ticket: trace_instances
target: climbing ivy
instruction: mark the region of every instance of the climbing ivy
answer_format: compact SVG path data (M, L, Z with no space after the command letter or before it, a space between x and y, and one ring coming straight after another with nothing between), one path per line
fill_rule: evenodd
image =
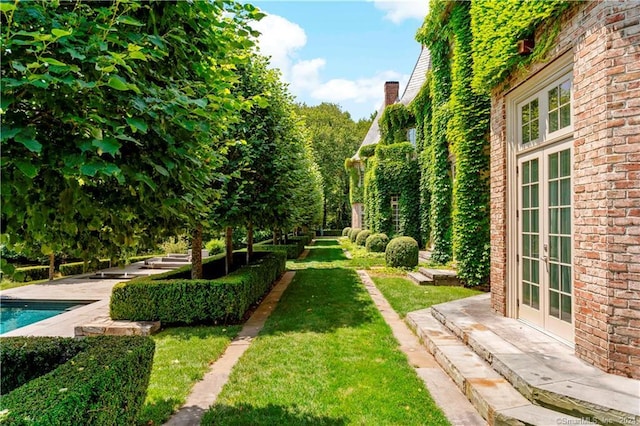
M388 145L403 142L407 140L407 131L411 128L415 126L415 118L411 110L401 103L397 103L392 105L387 106L379 120L379 124L381 139L380 143Z
M361 183L360 175L364 172L361 169L361 162L348 157L345 161L345 169L348 174L349 178L349 196L351 205L364 202L364 187Z
M518 0L484 0L472 2L470 12L472 21L471 28L473 34L472 49L474 74L473 79L473 87L480 91L488 91L502 81L517 67L523 67L542 58L551 48L559 29L559 22L556 18L575 3L565 0L532 1ZM534 50L531 55L523 56L518 54L517 41L527 37L533 36L536 29L543 22L554 22L553 25L545 26L536 36L536 42Z
M452 9L450 21L453 35L451 69L451 107L452 115L449 124L448 133L455 158L455 179L453 185L453 254L457 264L459 277L469 285L473 286L486 283L489 273L489 178L488 138L490 106L488 95L474 93L471 86L473 76L472 63L467 59L471 56L472 38L470 30L469 2L457 2Z
M368 228L373 232L380 232L389 235L399 235L410 236L419 241L420 236L419 223L419 175L418 164L414 147L409 141L390 145L377 144L375 152L375 156L367 160L367 170L365 176L365 207L367 214L366 220ZM392 221L391 198L394 194L399 197L398 204L399 208L400 228L399 232L395 232Z

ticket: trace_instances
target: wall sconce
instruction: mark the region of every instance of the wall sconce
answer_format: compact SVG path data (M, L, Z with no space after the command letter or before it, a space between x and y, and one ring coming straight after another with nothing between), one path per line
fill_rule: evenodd
M533 38L525 38L527 39L518 40L517 44L518 46L518 53L523 56L528 55L532 53L535 46L535 42Z

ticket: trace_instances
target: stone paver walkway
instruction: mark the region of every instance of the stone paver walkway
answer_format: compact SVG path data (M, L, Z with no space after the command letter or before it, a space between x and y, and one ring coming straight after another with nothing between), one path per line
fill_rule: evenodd
M473 426L487 424L470 402L462 393L451 379L440 367L435 359L419 341L417 337L393 309L378 289L368 274L363 270L358 270L358 274L368 292L398 341L401 349L407 356L410 364L422 380L436 403L444 413L452 425Z
M227 348L223 354L210 368L201 381L196 383L182 408L165 423L166 426L184 426L199 425L202 417L211 405L215 403L217 397L229 378L232 369L262 329L266 321L277 305L284 292L296 274L293 270L285 273L247 321L238 335Z

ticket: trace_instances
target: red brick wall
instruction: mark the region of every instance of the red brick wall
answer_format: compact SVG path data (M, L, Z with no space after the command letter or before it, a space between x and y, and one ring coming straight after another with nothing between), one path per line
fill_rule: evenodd
M575 340L577 356L606 371L640 379L640 1L621 2L587 2L576 6L563 16L558 44L547 63L570 47L573 55L574 113L574 238ZM492 124L492 294L493 308L504 313L504 294L506 286L506 226L502 210L505 205L505 145L504 94L497 90L493 97ZM513 76L504 87L517 85L546 64L540 62L522 74Z

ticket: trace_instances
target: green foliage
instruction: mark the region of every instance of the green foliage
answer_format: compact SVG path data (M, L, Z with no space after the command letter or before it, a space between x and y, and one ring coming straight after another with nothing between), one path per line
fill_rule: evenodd
M557 17L571 6L573 2L565 0L533 1L513 0L486 0L471 2L471 29L473 33L472 47L474 76L472 84L475 89L486 93L501 82L516 69L524 67L543 58L551 48L559 29ZM518 54L517 41L530 37L536 33L536 44L533 53L525 56ZM555 23L548 26L547 22Z
M372 144L368 145L361 146L358 152L360 158L366 158L371 157L375 154L376 144Z
M230 93L237 80L235 67L245 61L252 44L248 21L260 17L255 7L224 0L213 2L56 2L43 0L22 2L2 10L3 48L2 99L2 230L10 236L9 245L21 244L24 251L35 254L64 252L81 258L129 252L136 247L152 247L157 239L184 227L191 227L202 220L201 214L221 196L210 184L228 177L218 171L227 145L223 137L230 123L238 121L238 112L252 103Z
M389 242L389 239L387 235L383 233L376 233L370 235L366 240L365 245L367 252L380 253L384 253Z
M452 255L451 240L451 223L452 197L451 166L449 160L449 139L447 133L447 128L451 115L449 100L451 89L450 54L450 47L447 39L439 39L432 43L431 47L432 62L431 97L433 105L430 145L431 155L430 161L424 163L429 167L426 173L430 177L431 202L429 215L431 232L431 241L433 245L432 258L439 263L446 263L451 260Z
M210 256L215 255L221 253L225 251L225 241L222 239L213 239L209 241L205 244L206 251L207 249L208 251Z
M174 236L170 237L161 244L161 249L166 255L171 253L176 254L187 254L189 247L189 238L183 234L179 236Z
M286 255L281 252L258 254L257 259L224 277L212 280L193 280L184 278L170 279L163 277L142 278L116 284L113 289L110 304L110 318L137 321L158 320L165 324L217 323L237 323L242 319L246 311L268 291L272 284L285 270Z
M418 240L420 239L419 218L419 177L418 164L415 150L410 142L388 145L377 144L375 156L367 161L367 171L365 177L365 209L367 213L366 219L368 227L374 233L396 234L410 236ZM400 228L398 232L393 229L391 203L391 196L399 196L399 202Z
M381 139L380 143L388 145L407 141L407 132L410 128L415 127L415 118L411 110L401 103L396 103L386 107L379 121Z
M68 349L58 348L49 352L55 359L66 351L70 354L78 349L78 346L87 346L75 356L48 373L33 379L2 397L3 423L13 424L64 425L90 424L95 425L128 425L135 424L144 400L151 370L154 351L154 343L149 337L131 336L86 337L80 344L66 339L62 345L69 343ZM49 338L32 337L28 339L44 340L44 346L54 345ZM6 366L3 362L3 375Z
M26 282L47 279L49 276L49 266L33 266L29 267L24 267L16 268L11 276L11 280L15 282Z
M416 149L419 154L428 142L429 137L431 133L430 131L431 121L432 105L430 89L431 72L429 71L427 74L425 82L414 99L408 106L408 108L415 118L416 138Z
M349 200L351 204L363 203L364 199L364 186L360 183L364 180L360 178L364 171L364 166L362 162L348 158L345 162L345 169L349 175Z
M489 200L489 159L488 155L489 137L490 100L487 95L474 93L471 86L473 75L472 65L468 59L472 50L471 21L469 13L470 3L460 2L455 5L451 13L451 24L454 37L451 68L452 82L451 108L453 115L450 121L448 132L455 156L456 174L453 189L453 203L454 207L452 216L453 236L453 255L457 265L458 275L469 287L487 283L490 265L489 260L490 223Z
M371 231L367 230L361 230L363 231L359 232L357 236L355 241L358 246L365 246L367 238L371 235Z
M64 264L60 265L59 270L63 276L77 275L89 272L93 272L101 269L105 269L110 267L110 263L109 259L94 259L90 261L85 265L85 262L76 262Z
M325 203L322 228L341 228L349 223L351 210L348 197L350 176L344 166L344 159L353 155L364 136L362 132L347 112L343 112L337 104L322 103L315 106L308 106L304 104L298 106L298 113L303 117L309 137L313 158L319 169L324 184L323 189Z
M385 251L385 260L388 267L399 267L412 268L418 265L419 249L417 241L410 237L395 237L388 244Z
M349 233L349 237L350 241L355 243L357 236L362 230L363 229L357 228L352 228Z
M87 341L70 338L50 337L43 337L35 339L30 337L10 337L0 339L0 365L2 365L2 373L0 383L0 390L3 395L35 378L46 374L72 358L87 347Z
M342 232L342 236L349 236L350 232L352 228L351 227L348 227L344 228Z
M259 243L254 246L255 250L260 251L267 251L271 252L275 251L287 253L286 254L287 259L297 259L304 250L305 246L308 243L303 239L289 237L287 243L288 244L278 244L274 245L271 240L264 242Z

